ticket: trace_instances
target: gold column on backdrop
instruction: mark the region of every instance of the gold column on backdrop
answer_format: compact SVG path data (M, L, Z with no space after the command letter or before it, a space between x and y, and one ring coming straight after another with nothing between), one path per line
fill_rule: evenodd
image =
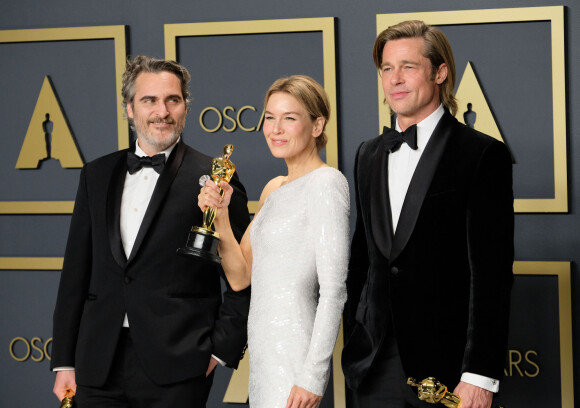
M549 21L551 33L552 96L554 184L554 198L526 199L516 198L514 204L515 211L519 213L538 212L568 212L567 180L566 129L565 66L564 17L564 6L552 6L550 7L537 7L451 11L382 14L377 16L377 34L392 25L402 21L415 19L422 20L431 25L470 25L492 23L528 22ZM471 87L461 83L463 78L457 78L460 85L458 91L458 99L464 99L469 93L469 98L475 97L485 103L482 113L489 113L484 117L478 117L476 128L503 141L496 124L481 89L471 81ZM378 91L379 129L385 126L390 126L390 116L385 105L380 75L378 77ZM462 67L457 67L458 75L464 72ZM471 65L465 68L466 74L470 73ZM463 122L462 112L457 119Z
M113 39L114 45L114 51L117 103L117 125L118 132L117 137L119 149L128 147L129 141L128 125L124 117L124 111L122 106L121 87L121 78L125 68L126 53L125 26L105 26L35 29L11 30L0 30L0 43L25 43L55 41L77 41L90 40ZM0 214L71 214L74 206L74 201L5 201L0 203Z

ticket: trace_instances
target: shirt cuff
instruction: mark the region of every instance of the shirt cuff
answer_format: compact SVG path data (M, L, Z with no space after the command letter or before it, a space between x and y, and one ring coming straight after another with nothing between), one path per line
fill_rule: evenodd
M216 356L212 354L212 357L217 360L220 365L222 366L226 366L226 362L225 362Z
M75 369L74 367L64 366L62 367L56 367L52 369L53 372L64 371L74 371Z
M464 372L461 377L461 381L471 384L495 393L499 392L499 380L468 372Z

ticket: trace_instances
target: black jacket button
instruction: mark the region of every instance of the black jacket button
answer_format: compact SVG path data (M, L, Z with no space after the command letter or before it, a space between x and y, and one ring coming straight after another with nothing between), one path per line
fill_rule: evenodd
M399 274L399 268L395 267L392 267L390 271L391 273L391 275L395 276Z

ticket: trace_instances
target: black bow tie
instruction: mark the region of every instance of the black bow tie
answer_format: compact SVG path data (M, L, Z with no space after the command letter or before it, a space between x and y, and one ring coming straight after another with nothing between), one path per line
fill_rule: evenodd
M385 147L387 151L393 152L397 151L400 147L403 142L407 143L411 149L416 150L417 148L417 140L416 125L412 125L407 128L404 132L398 132L397 130L389 128L385 126L383 129L383 138Z
M133 174L138 171L143 167L152 167L156 172L160 174L164 168L165 162L165 154L161 153L156 155L152 157L146 156L141 157L132 152L128 152L127 157L127 164L129 173Z

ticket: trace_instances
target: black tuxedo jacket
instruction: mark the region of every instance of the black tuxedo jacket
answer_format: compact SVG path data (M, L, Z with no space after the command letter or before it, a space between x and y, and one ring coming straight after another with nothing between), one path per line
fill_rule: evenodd
M179 142L171 153L157 183L129 258L125 257L120 234L120 207L127 167L126 160L127 150L118 151L87 164L82 171L74 209L54 316L51 367L75 366L77 384L100 387L105 381L112 363L125 313L128 314L132 341L146 373L154 382L163 385L205 374L212 353L236 368L246 341L246 328L250 289L234 293L228 285L222 302L220 278L224 274L221 268L196 259L176 254L177 248L184 246L191 227L202 225L202 213L197 206L198 180L201 175L210 173L212 159ZM246 193L235 175L231 183L235 189L229 211L234 234L240 239L249 222Z
M384 148L382 135L361 145L357 154L355 169L357 219L352 244L348 281L348 298L344 316L346 341L342 363L348 385L355 390L366 375L387 332L395 336L406 375L421 380L429 376L435 377L452 389L459 381L463 371L498 379L502 379L507 345L509 305L513 274L513 202L511 156L504 144L461 124L446 111L434 131L423 153L410 183L396 231L393 235L388 190L388 152Z

